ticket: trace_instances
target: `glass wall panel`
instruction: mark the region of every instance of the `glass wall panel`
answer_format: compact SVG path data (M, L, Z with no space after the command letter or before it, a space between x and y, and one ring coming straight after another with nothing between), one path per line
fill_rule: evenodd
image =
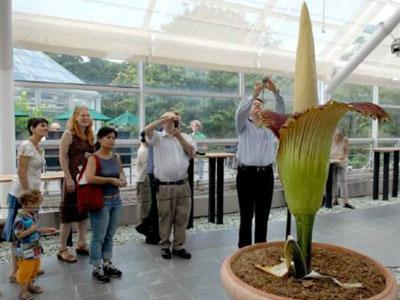
M344 129L346 136L353 138L372 138L372 121L368 118L360 115L356 113L347 113L344 118L340 122L338 127ZM331 97L331 99L342 102L373 102L373 90L372 86L367 86L351 84L341 84L334 92Z
M343 129L347 137L352 138L371 138L372 132L372 122L370 118L363 116L359 114L350 112L345 115L342 119L338 125L338 127Z
M203 131L207 138L236 138L235 129L234 116L239 99L229 99L198 97L188 97L165 95L147 95L145 99L146 107L146 117L147 123L151 122L159 118L165 111L175 111L179 112L182 118L182 132L191 133L190 126L190 122L195 119L200 120L203 125Z
M107 123L118 129L119 134L119 138L139 138L139 105L138 107L139 99L139 95L131 93L111 92L101 93L101 109L102 113L113 119L107 122Z
M86 106L103 114L112 119L124 113L129 114L114 124L119 130L127 132L128 137L138 137L139 131L138 102L138 95L133 93L123 92L104 92L80 90L50 89L32 88L16 88L15 93L15 107L16 111L25 113L31 117L38 116L45 117L50 122L56 122L60 124L63 131L67 121L64 114L72 111L75 106ZM26 125L27 117L16 117L16 131L18 139L27 138ZM101 121L101 123L96 122L96 128L102 125L109 124L109 121Z
M369 167L370 159L370 149L371 145L370 143L356 144L352 143L350 144L349 155L348 165L352 167L352 169L359 169Z
M217 93L239 93L239 77L238 73L219 71L207 70L181 66L164 65L154 64L146 64L144 68L145 86L148 88L156 88L172 90L191 91L199 91Z
M351 84L341 84L334 92L331 97L334 100L344 102L372 102L373 100L373 88L372 86L368 86Z
M291 113L292 111L293 80L294 79L280 76L271 76L273 81L279 89L281 95L284 99L286 106L286 113ZM256 82L261 81L264 76L257 74L253 74L245 73L245 93L246 97L252 94ZM275 100L273 94L269 90L265 89L263 94L259 95L264 99L264 109L274 109Z
M378 125L379 127L378 138L399 138L400 136L400 107L398 108L392 108L384 107L384 108L389 114L391 119L388 122L382 123Z
M380 87L379 90L379 103L382 105L395 105L400 107L400 88L394 88Z

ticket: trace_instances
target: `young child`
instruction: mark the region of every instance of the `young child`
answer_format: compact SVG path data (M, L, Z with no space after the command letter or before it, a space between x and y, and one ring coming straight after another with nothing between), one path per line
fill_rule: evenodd
M31 294L38 294L42 293L42 287L34 285L34 280L40 268L40 257L42 252L42 248L40 244L40 233L53 233L57 230L54 228L39 228L36 218L38 209L43 199L43 198L39 190L27 190L21 194L19 199L22 207L17 214L14 224L15 245L18 268L16 276L17 282L20 286L19 300L27 300L32 299Z

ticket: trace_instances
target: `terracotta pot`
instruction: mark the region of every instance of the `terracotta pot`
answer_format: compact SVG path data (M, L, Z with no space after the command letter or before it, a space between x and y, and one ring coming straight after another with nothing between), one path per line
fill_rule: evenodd
M268 299L273 300L284 300L290 298L274 295L255 288L247 284L237 277L232 270L231 263L237 259L244 252L255 249L262 248L279 247L283 248L284 242L279 240L278 242L262 243L253 245L240 249L232 255L226 258L223 263L221 269L221 281L223 286L227 292L233 299L240 300L264 300ZM342 252L359 255L369 260L376 265L383 275L385 277L386 285L385 289L380 293L368 299L369 300L382 300L380 299L393 300L398 299L398 289L396 280L393 274L373 259L367 256L346 248L328 244L317 243L313 243L313 247L328 249L334 250L338 252Z

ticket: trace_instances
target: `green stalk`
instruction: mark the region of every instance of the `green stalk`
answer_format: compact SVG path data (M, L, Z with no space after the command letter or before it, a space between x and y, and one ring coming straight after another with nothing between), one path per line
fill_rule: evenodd
M311 264L312 242L312 234L315 217L315 215L299 215L294 218L296 218L297 236L297 240L301 250L302 255L304 259L306 266L306 273L304 276L311 272Z

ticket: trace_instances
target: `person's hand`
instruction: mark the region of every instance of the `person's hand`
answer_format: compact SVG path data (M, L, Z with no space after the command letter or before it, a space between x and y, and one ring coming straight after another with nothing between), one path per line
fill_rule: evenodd
M127 186L127 182L125 178L120 178L120 187L126 187Z
M46 234L51 234L49 235L57 233L58 230L56 228L52 227L43 227L45 228L40 228L40 232Z
M121 182L119 178L111 178L110 180L110 184L111 184L117 187L121 187Z
M31 232L32 233L34 233L40 231L38 226L36 224L32 224L31 228L30 226L29 229Z
M73 178L66 178L65 181L66 187L66 191L69 193L71 193L75 191L75 182L71 179Z
M272 92L274 93L278 90L276 86L270 78L268 77L266 82L265 84L265 88L266 88Z
M257 81L254 88L253 94L254 98L257 98L261 92L264 87L265 87L263 83L261 81Z
M171 134L175 137L179 137L181 134L180 128L179 127L175 127L171 130Z

